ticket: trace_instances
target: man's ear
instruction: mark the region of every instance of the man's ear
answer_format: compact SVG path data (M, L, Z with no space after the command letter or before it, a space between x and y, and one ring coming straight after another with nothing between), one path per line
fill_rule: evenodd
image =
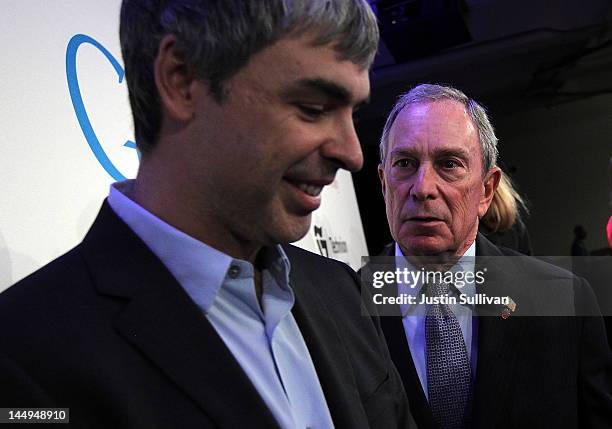
M193 92L194 88L195 78L190 67L178 53L176 47L176 38L172 35L166 35L160 42L158 53L154 66L155 80L163 108L170 117L178 121L185 122L189 121L193 117L194 111L194 96Z
M479 202L478 216L481 218L485 215L490 205L496 190L500 182L502 174L501 170L497 166L490 168L485 177L483 183L483 193Z
M386 198L386 187L385 176L384 167L382 163L379 163L378 168L378 176L381 183L381 186L383 197Z

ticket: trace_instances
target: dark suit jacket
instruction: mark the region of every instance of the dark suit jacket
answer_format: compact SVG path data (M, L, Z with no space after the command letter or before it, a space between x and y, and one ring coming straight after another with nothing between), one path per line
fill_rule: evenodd
M475 428L612 428L612 357L608 348L601 316L583 317L588 314L597 315L597 305L589 285L569 272L530 257L522 256L513 258L488 259L485 283L476 290L491 296L510 296L517 304L516 312L504 320L499 306L478 306L477 335L477 366L474 391L474 404L471 426ZM418 378L405 335L401 317L381 317L381 322L393 360L402 378L416 423L420 429L436 429L431 411ZM477 240L477 270L485 257L518 256L516 252L495 246L479 234ZM536 317L526 316L541 313L577 314L582 317L550 316ZM385 250L387 256L394 255L394 246ZM365 276L370 268L366 266L362 271ZM390 290L392 295L397 293L396 286Z
M105 202L98 217L82 243L66 254L0 294L0 397L0 407L21 406L44 406L69 407L72 427L103 428L275 428L277 423L246 375L211 325L161 262ZM346 265L288 246L286 250L291 263L290 283L297 297L293 313L311 354L336 428L367 428L412 427L406 399L399 377L391 363L377 317L362 317L358 279Z

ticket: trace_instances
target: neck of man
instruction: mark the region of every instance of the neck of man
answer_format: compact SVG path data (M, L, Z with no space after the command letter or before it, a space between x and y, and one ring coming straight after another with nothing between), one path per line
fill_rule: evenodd
M424 268L426 271L437 272L443 272L447 271L456 264L460 257L453 255L436 255L434 256L406 256L406 258L412 266L418 269Z
M191 195L188 190L193 188L187 183L181 183L182 179L188 181L188 177L176 173L168 167L171 162L166 158L164 162L158 161L162 157L151 157L141 162L133 190L132 199L145 209L173 227L202 242L234 258L245 260L255 265L255 260L262 247L261 244L248 241L231 232L214 214L214 207L210 207L208 211L204 210L198 202L204 200L203 195Z

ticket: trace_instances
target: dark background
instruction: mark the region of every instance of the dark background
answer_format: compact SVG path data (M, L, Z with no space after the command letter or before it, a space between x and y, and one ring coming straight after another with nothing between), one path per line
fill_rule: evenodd
M372 96L371 104L357 113L356 125L365 156L364 169L353 176L364 229L370 254L376 254L391 240L377 174L379 138L387 115L399 95L419 83L440 83L457 87L486 106L498 134L501 164L517 183L520 192L527 198L531 214L526 220L535 255L569 255L575 224L582 224L587 232L586 245L590 251L606 248L605 226L610 213L610 182L608 167L612 149L612 2L608 0L420 0L405 1L382 0L370 2L377 13L381 28L382 42L371 74Z

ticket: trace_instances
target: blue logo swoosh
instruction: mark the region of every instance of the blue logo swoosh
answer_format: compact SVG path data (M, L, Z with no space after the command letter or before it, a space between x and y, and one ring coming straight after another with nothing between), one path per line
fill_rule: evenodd
M76 34L69 41L66 51L66 74L69 91L74 110L78 121L87 142L98 161L111 177L117 180L123 180L126 178L115 166L106 154L100 143L92 126L84 105L79 86L76 65L76 57L79 47L84 43L89 43L95 47L104 54L115 70L118 76L118 83L123 83L124 71L122 67L112 54L103 46L94 39L89 36L82 34ZM132 148L136 148L135 142L129 140L124 143L125 147Z

